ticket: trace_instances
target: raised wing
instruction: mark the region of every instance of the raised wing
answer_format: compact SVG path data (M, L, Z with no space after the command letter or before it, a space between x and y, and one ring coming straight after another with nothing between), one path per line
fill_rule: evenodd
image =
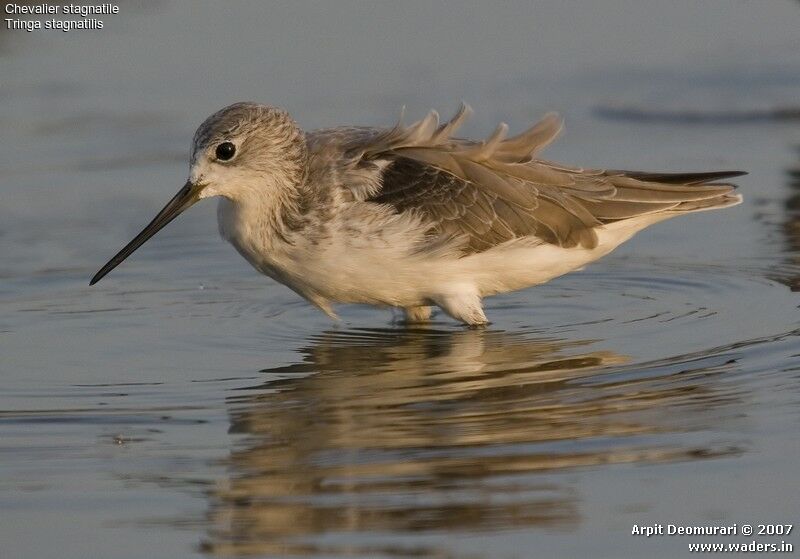
M481 142L453 138L453 134L472 111L463 104L452 120L440 124L437 113L433 111L422 120L409 126L397 125L389 130L357 128L320 131L309 140L315 153L336 152L343 185L354 199L389 205L399 212L414 212L430 223L432 228L444 235L466 237L470 251L482 251L507 241L529 236L564 247L582 246L590 249L597 245L596 227L608 222L656 212L680 209L680 205L723 197L734 189L733 185L707 182L741 174L736 172L661 174L569 168L535 158L536 154L556 137L563 124L556 114L549 114L522 134L507 139L507 125L501 124L489 138Z

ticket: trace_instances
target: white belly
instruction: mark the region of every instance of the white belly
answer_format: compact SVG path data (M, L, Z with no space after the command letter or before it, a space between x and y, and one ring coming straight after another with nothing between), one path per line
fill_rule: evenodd
M664 214L644 216L607 225L598 230L599 243L595 249L563 248L549 244L520 241L505 244L483 252L460 258L445 254L414 253L404 241L407 237L400 230L395 238L387 230L379 241L373 236L345 236L329 239L324 243L311 243L301 235L288 244L272 238L262 238L260 231L248 229L235 216L229 203L223 200L219 213L220 231L254 267L323 307L329 302L360 303L406 307L430 304L453 292L470 292L480 297L516 290L543 283L584 266L606 255L638 231L669 216Z

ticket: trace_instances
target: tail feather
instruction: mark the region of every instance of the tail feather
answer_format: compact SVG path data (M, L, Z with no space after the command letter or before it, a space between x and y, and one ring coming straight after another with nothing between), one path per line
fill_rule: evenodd
M689 185L701 185L708 184L712 181L731 178L745 175L748 173L744 171L725 170L705 172L684 172L670 173L648 172L617 170L610 170L605 173L614 176L624 176L642 181L668 184Z
M740 204L744 198L739 194L729 193L717 197L704 200L692 201L682 203L666 211L680 213L704 211L724 208L734 206Z
M604 171L617 189L612 198L595 205L592 210L602 221L607 222L650 214L674 215L682 213L719 209L736 205L742 202L742 196L734 193L736 185L722 180L747 174L746 172L726 170L703 172L687 172L669 173L614 170ZM651 199L646 199L648 193Z

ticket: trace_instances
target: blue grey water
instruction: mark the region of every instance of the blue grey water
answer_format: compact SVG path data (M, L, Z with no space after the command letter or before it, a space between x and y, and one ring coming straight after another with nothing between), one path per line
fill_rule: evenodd
M730 119L609 118L609 107L724 114L797 106L800 88L800 3L789 2L611 0L552 2L123 2L102 30L63 32L0 31L0 557L60 558L229 557L685 557L690 541L749 541L754 538L632 537L633 524L797 523L800 395L800 120L774 118ZM464 133L484 137L502 119L518 131L549 109L564 113L567 132L544 155L570 164L653 170L743 169L744 204L731 210L693 215L650 228L598 264L540 287L489 300L490 329L472 332L439 315L429 329L407 329L382 310L344 306L337 326L286 289L256 273L217 237L213 202L203 202L176 221L94 288L87 286L90 275L139 230L184 182L193 129L211 112L234 101L252 100L285 106L306 129L346 123L391 125L404 104L411 119L434 107L447 115L463 98L477 111ZM795 535L758 540L800 542Z

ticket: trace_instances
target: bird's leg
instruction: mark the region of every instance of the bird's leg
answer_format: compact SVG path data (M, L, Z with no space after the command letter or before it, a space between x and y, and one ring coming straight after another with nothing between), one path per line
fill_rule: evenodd
M448 315L467 324L471 327L485 326L489 323L483 311L481 298L474 288L461 287L433 299Z
M305 294L303 296L311 303L319 309L324 313L331 319L338 322L340 319L339 317L333 309L330 303L327 299L317 296Z
M414 306L412 307L407 307L403 309L405 314L405 319L407 323L423 323L428 322L431 316L432 310L430 306Z

